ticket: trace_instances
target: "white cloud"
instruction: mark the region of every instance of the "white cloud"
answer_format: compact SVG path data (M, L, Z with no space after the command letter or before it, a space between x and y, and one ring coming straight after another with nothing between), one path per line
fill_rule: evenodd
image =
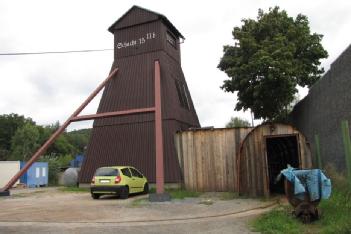
M323 44L330 54L329 58L321 63L325 68L329 68L330 63L349 45L351 17L349 13L351 9L351 2L339 0L331 2L326 0L316 1L292 1L270 0L240 1L189 1L185 2L151 1L140 0L136 1L127 0L123 1L70 1L66 0L54 1L35 0L29 1L5 0L0 2L0 52L58 51L63 50L113 48L113 35L106 30L109 26L135 4L163 14L179 29L186 38L185 42L182 46L182 65L200 121L203 126L223 127L231 116L241 116L250 121L250 113L234 112L236 98L233 94L225 93L219 88L227 76L217 68L223 45L233 43L231 32L234 26L240 26L242 18L256 18L258 8L265 9L278 5L292 16L302 13L308 16L311 24L311 31L324 35ZM0 56L0 114L15 112L32 118L40 124L49 124L58 121L63 122L108 74L113 60L112 52L101 52L63 55L47 55L10 57ZM83 113L95 113L98 103L98 98ZM91 125L91 122L72 125L70 129L78 128Z

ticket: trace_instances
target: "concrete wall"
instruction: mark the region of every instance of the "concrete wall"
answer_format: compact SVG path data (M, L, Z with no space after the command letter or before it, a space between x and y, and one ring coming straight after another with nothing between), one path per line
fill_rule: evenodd
M316 147L315 136L318 135L320 146L320 153L323 165L330 163L334 164L339 169L344 170L346 166L344 148L341 127L341 121L347 120L351 126L351 44L332 64L330 69L310 90L308 95L295 106L290 116L292 121L293 125L305 135L310 143L313 156L316 156Z
M0 188L4 187L9 181L20 169L20 161L1 161L0 164ZM19 179L14 185L15 186L19 183Z

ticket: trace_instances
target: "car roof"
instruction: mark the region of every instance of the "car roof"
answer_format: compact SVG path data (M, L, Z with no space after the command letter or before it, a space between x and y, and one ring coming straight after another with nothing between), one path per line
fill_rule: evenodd
M99 167L102 168L111 168L118 169L131 168L135 168L131 166L105 166L103 167Z

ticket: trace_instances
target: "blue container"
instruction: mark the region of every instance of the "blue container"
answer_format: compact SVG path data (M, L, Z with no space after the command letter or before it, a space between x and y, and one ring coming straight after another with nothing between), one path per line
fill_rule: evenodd
M70 167L75 168L80 168L82 164L84 157L83 155L77 155L76 154L75 159L71 160L70 163Z
M46 162L36 162L32 164L32 165L23 176L20 177L20 182L24 184L28 187L38 187L47 186L48 184L48 163ZM26 163L25 162L21 162L19 167L23 168Z

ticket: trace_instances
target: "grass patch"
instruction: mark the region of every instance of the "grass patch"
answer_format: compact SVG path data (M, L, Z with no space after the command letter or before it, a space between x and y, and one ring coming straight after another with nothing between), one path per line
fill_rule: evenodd
M234 192L222 192L220 195L220 200L231 200L239 198L239 197L238 193Z
M288 206L281 206L279 207L274 209L268 213L261 216L257 219L252 222L251 225L253 227L254 231L258 231L264 233L270 234L277 233L284 233L289 234L298 233L302 233L301 226L301 225L298 220L297 220L291 215L291 211Z
M64 192L90 192L90 188L86 188L72 187L61 187L57 190Z
M141 207L146 204L148 203L148 199L146 198L138 198L140 199L136 199L131 202L130 207L135 208Z
M171 198L174 199L183 199L187 197L198 197L202 194L199 192L189 191L182 189L166 189L167 192L170 193Z
M176 188L166 188L165 191L169 193L172 199L183 199L187 197L198 197L203 193L199 192L189 191L184 189ZM152 188L148 191L151 193L156 193L156 189L154 188Z
M327 234L338 233L351 233L351 187L345 177L342 176L329 168L328 173L332 180L332 184L333 188L331 197L327 200L322 200L318 207L321 212L321 218L311 224L304 224L291 215L292 207L289 205L279 207L259 217L250 223L255 232L256 231L263 233L323 233Z

